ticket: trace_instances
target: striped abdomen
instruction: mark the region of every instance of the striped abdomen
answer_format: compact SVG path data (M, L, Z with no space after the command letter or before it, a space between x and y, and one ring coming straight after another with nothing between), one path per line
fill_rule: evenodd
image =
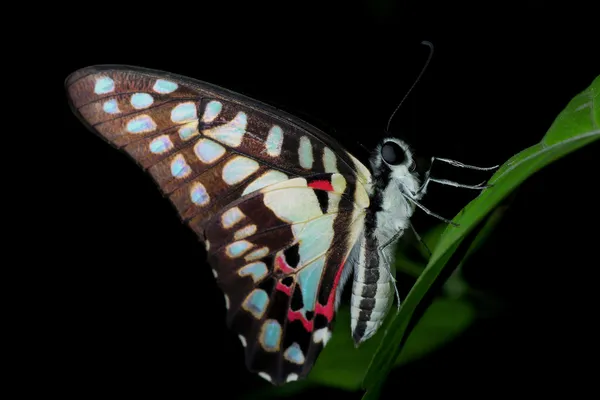
M390 248L379 252L375 239L363 236L353 252L355 264L351 303L351 327L353 339L357 345L374 335L383 322L388 311L394 300L394 292L392 279L388 268L392 255Z

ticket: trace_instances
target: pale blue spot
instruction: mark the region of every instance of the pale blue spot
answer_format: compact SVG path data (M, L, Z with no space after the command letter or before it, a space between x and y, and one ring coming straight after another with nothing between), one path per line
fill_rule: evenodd
M212 122L220 113L222 110L222 103L221 103L217 101L211 101L206 105L205 110L202 119L203 122L208 123Z
M249 224L242 228L237 230L234 235L234 240L239 240L255 234L257 230L257 226L253 224ZM248 262L249 258L256 259L252 257L257 256L257 252L260 253L265 250L268 252L268 247L263 247L263 248L255 251L245 257ZM261 256L257 258L262 258Z
M312 145L310 139L306 136L302 136L300 139L300 143L298 151L299 158L299 162L302 167L306 169L311 169L313 165L314 160L313 155L313 150Z
M131 96L131 100L130 101L133 107L137 109L140 109L145 108L153 104L153 100L152 96L146 93L136 93Z
M275 125L269 131L265 145L267 154L273 157L276 157L280 155L282 149L283 135L283 131L279 126Z
M160 154L165 152L173 148L173 145L168 136L162 136L155 139L150 143L149 147L151 152L155 154Z
M179 155L172 161L171 166L171 172L173 176L179 178L183 178L188 175L191 171L191 169L187 164L185 160L182 155Z
M222 175L223 179L227 184L232 185L236 184L242 181L251 175L258 170L259 164L254 160L242 156L238 156L227 162L222 171Z
M116 99L112 99L107 101L103 104L103 109L106 113L113 114L119 113L120 111L118 107L118 104Z
M194 147L194 151L197 157L204 163L212 163L216 161L224 155L226 151L224 147L215 142L211 140L205 139L200 139Z
M255 262L245 266L238 271L239 275L243 277L250 275L255 283L256 282L263 278L267 274L268 270L265 263L261 262Z
M170 93L174 91L178 88L177 84L173 82L160 79L158 79L153 87L153 90L158 93L165 94L166 94Z
M233 207L222 214L222 224L224 228L229 228L236 224L240 221L245 217L244 213L237 207Z
M97 78L94 89L95 94L104 94L112 92L115 89L114 82L111 78L107 77L99 77L101 78Z
M246 256L245 259L247 261L252 261L264 258L269 252L269 248L266 246L254 251ZM256 230L256 225L253 225L249 227L254 227L254 232L252 232L248 235L246 237L251 235L252 233L253 235ZM246 233L242 230L240 230L241 232L242 234Z
M323 164L325 168L325 172L330 173L339 173L338 169L337 168L337 158L334 152L327 147L326 146L323 150Z
M316 292L319 286L324 264L324 259L322 256L311 264L304 267L302 269L298 274L298 279L302 295L302 299L305 311L314 311L316 298Z
M191 102L186 102L188 103L183 103L178 105L172 110L171 115L171 120L176 123L189 122L197 118L196 107L195 103Z
M187 140L195 136L199 133L197 130L197 125L198 125L197 121L189 123L183 126L179 129L179 135L182 140Z
M227 246L227 252L230 257L238 257L242 255L252 247L253 247L252 243L249 242L245 240L242 240L235 242Z
M295 363L296 364L303 364L305 361L305 357L298 343L294 342L284 353L284 357L291 362Z
M144 115L132 119L128 122L127 126L127 130L132 133L140 133L152 131L156 129L156 125L150 116Z
M251 313L257 318L261 318L265 311L269 300L267 293L261 289L255 289L245 300L242 307Z
M205 188L202 184L198 182L199 183L195 183L191 191L191 198L192 202L198 205L205 205L209 203L210 198Z
M271 351L278 350L281 337L282 330L281 326L278 321L270 319L266 321L263 326L261 337L261 342L266 351Z
M241 143L247 127L247 115L243 112L239 112L233 120L225 124L214 127L203 131L204 134L220 142L232 147L238 147Z

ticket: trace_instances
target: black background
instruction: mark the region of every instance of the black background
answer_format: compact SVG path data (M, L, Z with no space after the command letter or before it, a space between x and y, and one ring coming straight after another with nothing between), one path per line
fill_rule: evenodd
M478 165L500 164L519 151L537 142L573 96L587 88L600 71L593 13L586 4L524 1L512 6L500 2L474 6L457 6L451 3L378 1L349 3L266 3L166 2L147 4L85 4L66 13L59 81L78 68L93 64L128 64L169 71L216 84L279 107L326 130L366 162L366 153L357 143L370 148L381 138L388 118L422 68L428 53L421 40L431 41L436 48L431 65L394 119L390 132L409 141L419 158L435 155ZM70 112L64 97L64 148L69 158L70 172L58 197L66 209L59 229L64 257L67 306L61 360L69 365L70 386L85 397L97 393L176 397L237 396L268 384L245 371L242 349L235 334L225 329L223 299L204 260L205 252L152 181L130 159L88 132ZM451 346L391 374L386 393L389 398L434 394L480 397L499 392L555 392L558 387L574 391L587 381L587 362L593 363L593 303L597 257L592 257L598 237L596 221L597 203L593 174L597 151L589 148L573 154L531 178L520 190L508 214L471 274L472 283L498 294L506 304L503 313L477 324ZM424 205L450 218L475 196L471 191L432 186ZM447 168L440 171L445 177L476 183L486 178ZM437 221L418 213L414 223L423 231ZM310 395L340 394L334 391L317 390Z

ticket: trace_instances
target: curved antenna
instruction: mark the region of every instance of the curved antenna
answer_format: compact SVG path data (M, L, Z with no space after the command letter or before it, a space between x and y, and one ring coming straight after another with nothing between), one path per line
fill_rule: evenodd
M424 66L413 84L403 98L391 115L388 121L385 132L388 132L392 120L394 116L398 110L404 102L413 89L419 81L425 71L431 60L433 55L434 48L432 43L428 41L423 41L420 43L429 47L430 49L429 55Z

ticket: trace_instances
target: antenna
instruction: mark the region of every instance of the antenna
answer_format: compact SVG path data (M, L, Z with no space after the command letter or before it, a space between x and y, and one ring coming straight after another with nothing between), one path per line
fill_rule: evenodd
M428 41L422 41L421 44L428 46L430 50L429 55L424 66L413 84L403 98L391 115L388 121L385 132L388 132L392 120L394 116L398 110L404 102L412 90L416 85L425 71L431 60L433 55L434 48L432 43Z

